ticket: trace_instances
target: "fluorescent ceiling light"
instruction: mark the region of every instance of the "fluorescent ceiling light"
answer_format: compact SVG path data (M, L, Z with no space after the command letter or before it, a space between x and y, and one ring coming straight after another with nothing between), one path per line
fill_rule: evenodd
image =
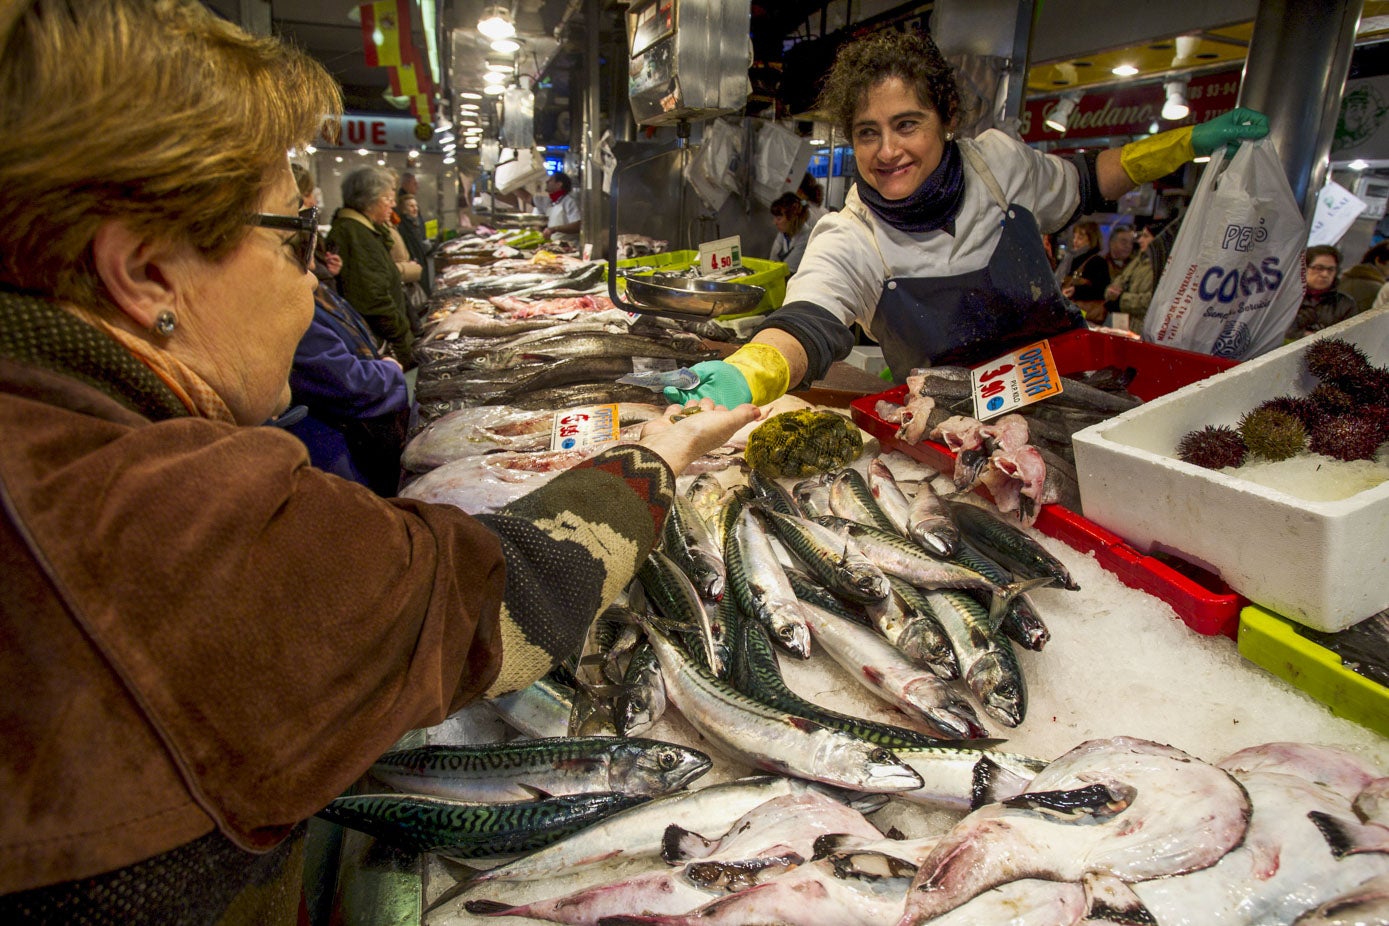
M486 83L490 85L484 88L484 93L491 93L493 85L504 84L509 80L510 74L497 71L488 71L483 76Z
M1128 77L1133 76L1139 73L1139 69L1131 64L1122 64L1112 69L1112 73L1117 76L1124 77Z
M488 72L509 73L514 70L514 65L512 62L495 59L488 59L486 63L486 69Z
M500 83L493 83L484 88L485 93L492 96L499 95L505 92L505 85Z
M361 156L366 156L368 153L367 149L362 148L357 150L357 153Z
M464 91L459 94L462 99L475 101L484 99L482 95L475 92Z
M1357 171L1362 171L1366 169L1370 166L1366 160L1362 159L1355 159L1347 165L1350 170Z
M491 42L490 46L493 51L505 54L513 54L519 50L520 44L511 38L501 38Z
M451 164L455 163L456 159L451 155L443 158L442 163L445 164Z

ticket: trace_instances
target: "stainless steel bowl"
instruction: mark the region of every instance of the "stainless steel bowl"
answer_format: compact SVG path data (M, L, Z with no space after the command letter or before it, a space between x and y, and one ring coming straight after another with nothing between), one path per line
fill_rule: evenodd
M766 290L758 286L660 274L659 279L630 276L626 278L626 295L637 307L646 306L687 315L710 317L752 311L762 300Z

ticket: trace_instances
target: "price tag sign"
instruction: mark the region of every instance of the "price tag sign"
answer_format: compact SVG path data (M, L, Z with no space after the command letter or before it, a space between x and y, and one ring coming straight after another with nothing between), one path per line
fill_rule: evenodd
M1052 355L1048 341L1042 340L971 370L971 378L975 416L980 421L988 420L1062 392L1061 378Z
M567 409L557 413L552 428L551 451L582 450L600 444L617 440L620 435L620 417L617 403Z
M586 262L592 260L593 242L583 244L582 255L582 259Z
M724 271L741 266L741 247L740 236L733 236L702 244L699 248L700 275L707 275Z

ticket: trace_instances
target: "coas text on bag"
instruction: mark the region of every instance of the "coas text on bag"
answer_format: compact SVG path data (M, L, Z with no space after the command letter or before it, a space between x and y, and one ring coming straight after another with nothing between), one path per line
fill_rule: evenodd
M1155 291L1143 332L1147 341L1240 360L1249 359L1280 345L1301 300L1301 262L1307 226L1270 142L1244 142L1225 168L1223 150L1216 153L1202 178Z

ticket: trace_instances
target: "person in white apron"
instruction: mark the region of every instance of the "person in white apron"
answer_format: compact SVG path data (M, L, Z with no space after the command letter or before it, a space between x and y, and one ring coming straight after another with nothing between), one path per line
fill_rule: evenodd
M576 244L578 242L582 216L580 205L572 192L574 181L563 171L557 171L546 178L546 197L537 197L535 207L536 212L547 216L547 223L542 232L544 239Z
M1016 347L1085 324L1082 314L1059 292L1040 235L1060 229L1082 214L1111 211L1118 196L1222 145L1268 134L1266 116L1238 108L1204 123L1141 139L1121 147L1064 158L1042 153L992 129L973 139L955 139L953 131L960 99L951 69L929 37L888 29L845 45L836 58L816 109L830 113L852 141L858 178L841 212L826 215L815 227L797 274L789 282L785 304L767 318L750 342L725 359L695 365L702 381L694 390L665 390L670 401L709 397L721 405L763 404L825 375L831 362L846 357L855 340L850 324L859 323L881 344L894 381L901 383L914 366L979 364Z

